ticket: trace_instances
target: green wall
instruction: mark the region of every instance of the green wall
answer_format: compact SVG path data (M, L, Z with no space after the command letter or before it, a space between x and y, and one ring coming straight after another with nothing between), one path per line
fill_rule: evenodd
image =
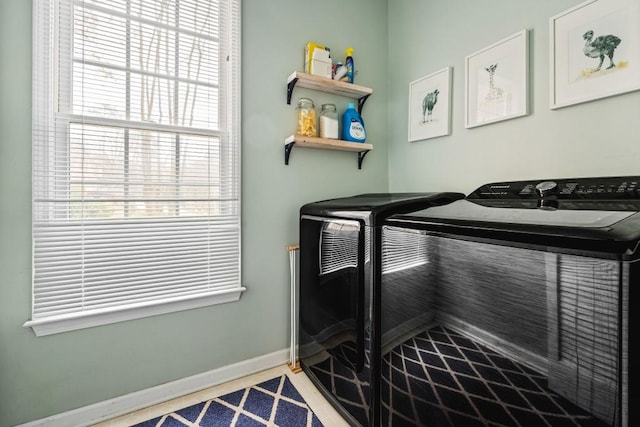
M391 191L442 190L470 192L485 182L527 179L640 174L640 146L637 142L640 131L640 91L555 110L549 110L549 18L583 2L579 0L503 0L481 1L457 0L395 0L388 2L389 12L389 186ZM530 29L530 116L469 129L464 128L464 58L523 29ZM445 67L453 66L452 134L448 136L408 143L407 135L408 83Z
M27 0L0 0L0 426L10 426L31 421L287 348L289 333L289 264L286 246L297 243L297 213L300 205L313 200L387 189L387 134L386 49L387 33L386 0L324 0L322 9L314 1L243 0L243 120L242 155L243 219L242 266L243 284L249 289L238 302L43 337L38 337L21 325L30 318L31 291L30 180L31 148L31 2ZM375 89L364 109L369 141L376 147L365 159L363 170L357 170L356 154L294 148L289 166L284 166L283 140L295 130L295 109L286 104L286 76L303 66L303 47L308 40L331 46L337 57L349 46L355 47L357 82ZM317 103L334 102L342 109L349 100L296 88L293 99L307 94Z
M27 0L0 0L0 426L9 426L41 418L286 348L288 344L288 305L289 270L286 246L297 243L297 215L300 205L314 200L374 191L470 191L486 181L548 177L638 174L640 144L634 143L640 133L640 91L552 111L548 107L548 18L580 2L576 0L496 0L480 2L465 0L327 0L323 1L243 0L243 133L242 137L243 283L248 289L239 302L38 338L20 325L30 317L31 261L30 226L31 2ZM305 42L325 43L339 59L348 46L355 47L356 82L375 89L363 110L369 141L375 146L359 171L353 153L294 148L288 167L284 165L283 139L295 130L295 109L285 102L286 76L302 67ZM524 28L530 29L531 67L531 111L530 116L468 130L464 128L464 57ZM452 135L413 143L407 142L407 103L409 82L449 65L454 66ZM293 103L301 96L310 96L316 103L335 102L340 110L351 100L295 88Z

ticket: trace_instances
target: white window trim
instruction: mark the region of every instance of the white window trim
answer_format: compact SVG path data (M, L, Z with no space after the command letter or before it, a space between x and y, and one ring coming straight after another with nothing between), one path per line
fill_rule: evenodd
M147 317L231 302L238 301L242 293L246 290L245 286L228 290L220 291L210 295L187 298L168 299L160 302L156 301L146 304L135 304L106 309L52 317L28 321L22 326L32 328L36 336L43 336L115 323Z
M142 318L238 301L247 288L242 285L242 257L240 256L238 267L239 285L232 288L215 290L204 295L168 298L164 300L133 304L36 319L26 321L22 326L32 329L36 336L44 336ZM226 103L227 114L222 116L228 123L227 137L235 142L235 148L238 159L241 159L241 105L241 23L238 23L235 35L226 41L228 55L227 59L230 63L228 70L224 72L229 89L225 94L231 101ZM49 19L34 10L33 23L34 42L42 49L56 49L52 46L47 46L40 40L42 37L40 29L44 19ZM53 120L53 105L43 105L37 108L39 114L48 116ZM220 132L190 128L191 132L218 136ZM51 73L45 86L49 90L55 90L53 84L55 72ZM236 164L238 181L237 192L241 187L241 161ZM239 228L238 253L242 255L242 227ZM158 130L183 130L178 126L157 126ZM232 0L236 5L238 16L241 9L241 0ZM38 60L38 49L34 47L33 56L34 61ZM238 211L242 212L240 196L238 202ZM234 13L230 5L228 14ZM236 79L234 86L228 83ZM124 121L118 125L127 126ZM35 2L44 0L32 0ZM36 77L42 79L42 75ZM105 118L105 122L111 121Z

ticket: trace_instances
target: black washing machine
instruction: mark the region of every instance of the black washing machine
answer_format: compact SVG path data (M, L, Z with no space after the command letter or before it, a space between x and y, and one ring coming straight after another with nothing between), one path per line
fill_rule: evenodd
M414 290L401 302L397 293L381 295L380 317L393 317L402 306L412 316L412 305L419 298L422 312L409 321L387 325L385 332L397 331L381 349L381 425L468 426L472 425L543 426L591 426L628 427L640 424L637 356L631 348L631 335L635 330L638 317L631 309L640 280L640 176L534 180L485 184L460 201L386 218L380 234L393 236L394 242L407 242L424 252L426 264L408 263L405 269L387 272L381 279L382 288L395 281ZM343 373L334 370L326 382L341 382ZM403 333L395 330L401 324Z

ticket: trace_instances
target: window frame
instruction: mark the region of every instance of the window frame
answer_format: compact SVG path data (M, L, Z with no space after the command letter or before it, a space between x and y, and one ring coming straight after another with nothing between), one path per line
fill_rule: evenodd
M73 114L69 104L66 112L59 112L66 108L56 106L61 100L70 103L72 87L71 83L64 97L55 82L60 81L59 64L61 55L65 56L65 65L71 65L74 60L70 53L73 40L73 31L66 30L68 34L68 43L62 45L69 48L69 52L60 52L59 38L64 37L54 23L59 13L72 13L74 0L33 0L33 38L34 87L33 100L34 144L33 157L34 167L39 162L47 162L45 157L60 153L53 153L36 146L36 127L42 123L57 135L52 138L68 141L71 123L108 126L174 133L177 141L181 133L224 139L229 139L221 145L229 149L221 150L220 173L226 168L234 168L231 184L222 184L229 187L228 192L237 203L237 213L233 216L237 219L238 235L236 248L238 256L237 272L238 284L232 288L226 287L196 295L171 297L158 301L127 303L117 306L43 317L35 317L35 250L33 250L32 317L22 326L32 328L36 336L41 336L213 305L237 301L246 288L241 285L242 281L241 243L242 239L241 218L241 129L240 125L241 75L241 0L220 0L220 10L230 14L223 22L230 23L231 28L220 28L219 86L220 90L219 112L220 130L205 129L172 125L147 123L109 118L90 117ZM49 183L36 183L34 170L33 201L37 198L37 192L50 187ZM39 219L34 208L32 222L34 226ZM62 153L68 163L71 154L67 151ZM61 5L70 8L66 11L60 11ZM53 144L54 149L59 149L59 144ZM42 103L43 96L48 102ZM73 219L65 218L71 223Z

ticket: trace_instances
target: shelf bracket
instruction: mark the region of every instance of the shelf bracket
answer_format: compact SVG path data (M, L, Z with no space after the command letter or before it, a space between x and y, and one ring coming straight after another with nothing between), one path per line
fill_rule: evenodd
M293 78L287 85L287 104L291 105L291 99L294 87L295 87L298 80L298 78Z
M358 113L360 114L362 113L362 109L364 105L364 104L370 95L371 94L368 94L358 99Z
M292 150L295 143L296 142L292 142L285 144L284 148L285 160L285 165L287 165L289 164L289 160L290 154Z
M361 166L364 158L369 151L360 151L362 152L358 152L358 169L361 169Z

